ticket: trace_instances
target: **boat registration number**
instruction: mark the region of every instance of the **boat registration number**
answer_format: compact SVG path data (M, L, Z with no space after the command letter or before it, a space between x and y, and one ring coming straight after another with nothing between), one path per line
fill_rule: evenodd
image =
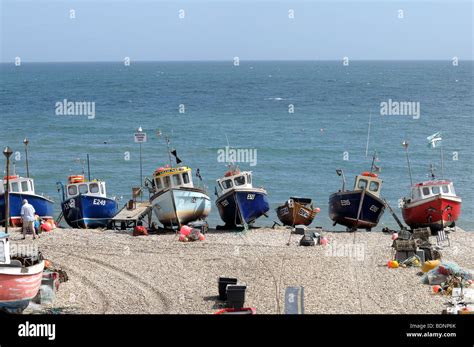
M247 196L247 200L254 200L255 198L255 194L248 194Z
M350 200L341 200L341 206L347 206L351 205Z
M298 213L301 216L305 218L308 218L309 217L309 213L305 210L302 208L301 208Z
M370 207L370 210L373 212L377 212L379 209L377 206L373 205Z
M93 201L93 205L105 206L106 204L106 200L98 199L94 199Z

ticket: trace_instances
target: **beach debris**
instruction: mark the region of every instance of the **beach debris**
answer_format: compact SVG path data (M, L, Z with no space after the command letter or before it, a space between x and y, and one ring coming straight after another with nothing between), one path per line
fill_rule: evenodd
M246 285L233 284L229 284L226 288L227 302L228 306L235 309L242 309L244 305L245 301Z
M205 234L209 230L209 226L207 221L197 220L199 221L194 221L187 224L187 225L193 229L197 229L199 230L201 234Z
M145 226L140 225L138 225L134 227L133 232L133 236L149 236L148 231Z
M425 262L424 262L421 269L424 273L428 273L427 272L432 270L441 264L439 260L430 260Z
M225 308L216 312L215 314L218 315L228 314L251 315L255 315L256 313L256 308L250 307L243 307L239 309L233 308Z
M190 226L184 225L180 228L180 234L178 240L182 242L195 241L202 241L206 240L204 235L201 231L201 229L191 228Z
M455 263L451 262L442 262L437 266L428 271L422 276L421 281L423 284L436 285L440 285L446 295L451 295L454 288L467 288L472 285L472 281L474 276L472 271L464 269ZM432 266L433 263L429 263L431 264L427 269Z
M299 243L300 246L314 246L315 244L314 238L310 235L304 235L301 239Z

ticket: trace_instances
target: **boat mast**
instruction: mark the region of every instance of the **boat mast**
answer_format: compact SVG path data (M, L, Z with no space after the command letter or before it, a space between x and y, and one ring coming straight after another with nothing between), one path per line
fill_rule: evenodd
M91 181L90 167L90 163L89 154L87 154L87 158L88 174L88 181Z
M408 148L409 144L408 141L404 140L402 143L403 148L404 147L406 154L408 169L409 173L410 181L411 186L413 186L413 182L411 168L409 157Z
M173 166L172 161L170 149L170 138L167 136L165 136L165 139L167 146L168 153L170 165L171 167Z
M444 179L444 159L443 150L442 141L440 141L440 147L441 163L441 179Z
M377 153L377 151L374 151L374 152L371 165L370 173L372 173L374 168L375 161Z
M23 142L25 146L25 151L26 165L27 175L28 179L30 177L29 173L29 169L28 154L28 147L29 141L27 137L24 138Z
M368 154L369 142L370 135L371 123L371 110L369 110L369 116L368 131L367 135L366 150L365 156L367 159Z

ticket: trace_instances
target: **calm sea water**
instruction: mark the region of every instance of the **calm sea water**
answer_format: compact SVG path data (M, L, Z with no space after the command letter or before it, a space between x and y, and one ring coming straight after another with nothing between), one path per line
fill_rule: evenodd
M133 63L127 67L119 63L71 63L23 64L19 67L9 64L0 64L1 84L0 97L1 113L0 146L8 145L23 155L16 164L17 174L26 174L22 140L26 135L30 140L29 156L31 175L35 178L37 190L59 201L56 182L81 171L83 166L75 160L90 154L92 177L107 180L109 196L123 196L122 204L130 197L131 187L140 184L139 145L134 143L133 132L141 125L149 138L142 148L144 176L150 176L154 169L168 162L165 141L155 135L158 129L169 136L183 162L195 169L199 168L213 198L215 180L225 172L225 164L217 161L218 150L227 146L226 134L231 147L257 150L257 165L250 167L248 163L241 163L240 168L254 171L254 183L267 189L272 208L269 219L261 218L257 225L271 225L276 218L274 208L291 196L311 197L322 210L314 224L334 229L327 215L328 196L340 187L340 178L335 175L335 168L343 168L351 186L355 175L370 168L371 153L377 149L384 184L382 192L401 217L397 201L409 191L409 179L405 156L401 143L405 139L409 140L414 181L427 179L431 162L440 167L440 150L428 148L426 137L442 130L445 162L445 177L453 180L458 193L463 199L462 215L458 225L468 230L474 230L473 197L473 62L462 62L456 67L447 62L352 62L347 67L338 62L241 62L239 67L227 62L180 62ZM419 120L409 116L380 116L380 103L387 100L420 102L421 114ZM62 100L95 102L96 111L95 120L84 116L61 116L55 114L55 103ZM371 111L372 117L368 159L365 155L369 116ZM396 226L389 213L385 213L380 226ZM211 226L221 222L215 207L209 219ZM179 113L179 104L185 105L185 113ZM294 106L294 113L288 113L290 103ZM344 161L344 151L349 157Z

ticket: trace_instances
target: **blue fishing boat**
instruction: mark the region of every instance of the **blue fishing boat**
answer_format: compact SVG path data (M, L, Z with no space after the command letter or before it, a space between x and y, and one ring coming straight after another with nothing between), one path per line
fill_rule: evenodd
M195 187L192 180L192 169L186 166L176 167L165 166L159 168L154 172L152 180L148 180L147 185L150 191L150 203L157 218L165 227L170 228L178 227L193 221L199 220L203 220L209 215L211 208L211 201L205 189L199 187Z
M35 189L34 180L31 178L26 178L16 175L8 176L9 192L9 196L10 226L19 227L22 225L22 219L20 213L23 200L27 199L29 203L33 206L38 216L45 221L53 220L54 206L54 202L50 199L44 196L35 193ZM0 220L3 226L5 222L5 190L7 182L7 177L4 177L3 182L0 186Z
M343 185L341 190L331 195L329 199L329 216L334 223L334 225L338 224L346 226L347 230L352 231L359 229L365 229L370 230L377 225L385 209L385 203L380 197L382 182L374 172L365 172L356 176L353 190L345 190L345 179L342 170L337 170L338 175L342 175L343 179Z
M217 186L216 193L217 197L216 204L221 218L225 223L225 228L231 228L240 225L247 226L269 211L269 204L267 198L267 193L265 189L261 188L254 188L252 184L252 173L248 171L239 172L241 171L236 167L228 169L223 178L217 180Z
M73 228L106 228L110 220L118 213L118 204L116 200L106 196L106 185L104 181L96 180L86 181L83 175L75 175L68 178L68 184L64 185L59 183L63 198L61 205L63 216L69 226Z

